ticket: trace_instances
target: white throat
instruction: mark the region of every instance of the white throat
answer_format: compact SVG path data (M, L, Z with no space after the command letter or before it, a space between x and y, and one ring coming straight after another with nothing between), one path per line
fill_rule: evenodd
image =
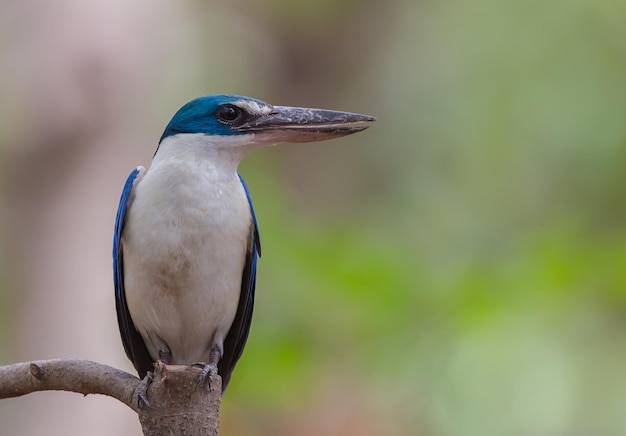
M255 134L232 135L228 136L220 135L206 135L201 133L191 134L186 133L170 136L162 140L153 159L151 168L155 168L163 164L173 164L185 162L187 165L195 163L200 166L210 165L214 170L231 174L235 172L239 163L245 155L255 148L254 139Z

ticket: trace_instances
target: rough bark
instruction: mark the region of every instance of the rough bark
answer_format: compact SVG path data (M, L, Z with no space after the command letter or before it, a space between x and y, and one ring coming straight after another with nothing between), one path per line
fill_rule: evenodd
M0 399L20 396L39 391L56 390L75 392L83 394L103 394L117 399L138 413L143 432L145 436L177 435L185 436L202 435L217 436L219 431L219 411L221 392L221 378L217 375L213 380L211 386L196 388L196 382L200 372L199 368L183 366L168 366L158 363L155 368L153 379L146 392L148 405L139 400L139 395L145 385L137 377L118 369L92 361L72 359L57 359L40 361L26 362L0 367Z

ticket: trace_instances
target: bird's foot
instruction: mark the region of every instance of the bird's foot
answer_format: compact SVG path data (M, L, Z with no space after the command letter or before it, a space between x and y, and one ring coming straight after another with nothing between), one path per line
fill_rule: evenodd
M200 362L198 362L191 365L191 366L203 368L197 380L195 385L195 389L199 389L207 385L211 391L212 389L212 383L216 375L218 370L215 364Z
M159 383L165 381L168 377L167 369L167 365L160 360L154 363L154 371L148 371L146 375L139 383L137 387L138 403L138 407L143 407L152 408L147 398L147 393L150 386L155 380L155 378L159 378Z
M146 376L142 379L137 387L138 401L138 407L141 408L144 406L148 408L151 408L150 404L147 398L147 392L150 385L154 379L153 372L149 371Z

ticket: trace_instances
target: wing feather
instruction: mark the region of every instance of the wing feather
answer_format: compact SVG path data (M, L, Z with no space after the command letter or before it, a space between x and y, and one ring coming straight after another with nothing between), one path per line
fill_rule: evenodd
M239 175L240 180L245 190L250 208L252 219L246 257L242 275L241 290L237 311L233 322L224 342L224 353L218 364L218 372L222 378L222 390L224 391L229 383L232 372L237 362L241 356L249 334L252 317L255 294L256 276L256 268L257 260L261 253L260 239L257 220L255 214L251 197L247 186L243 178Z
M142 378L153 368L153 361L141 336L135 327L128 309L124 285L124 274L123 247L121 239L124 226L124 222L130 203L131 193L135 185L141 178L145 172L144 167L137 167L130 174L124 186L121 196L115 221L113 247L113 262L116 308L119 328L125 352Z

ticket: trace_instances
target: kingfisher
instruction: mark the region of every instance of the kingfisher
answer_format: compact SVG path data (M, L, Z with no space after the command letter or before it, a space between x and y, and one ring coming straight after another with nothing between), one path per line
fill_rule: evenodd
M159 360L165 364L198 365L203 368L198 379L198 385L210 384L216 373L222 377L222 392L227 388L233 370L243 351L250 329L255 293L257 261L261 254L259 230L249 190L236 168L245 155L257 148L282 142L303 143L340 137L365 130L375 118L366 115L330 110L272 105L253 98L235 95L210 95L194 99L178 110L164 130L149 168L137 167L130 174L123 188L114 226L113 259L115 295L118 323L125 352L142 379L150 378L154 363Z

